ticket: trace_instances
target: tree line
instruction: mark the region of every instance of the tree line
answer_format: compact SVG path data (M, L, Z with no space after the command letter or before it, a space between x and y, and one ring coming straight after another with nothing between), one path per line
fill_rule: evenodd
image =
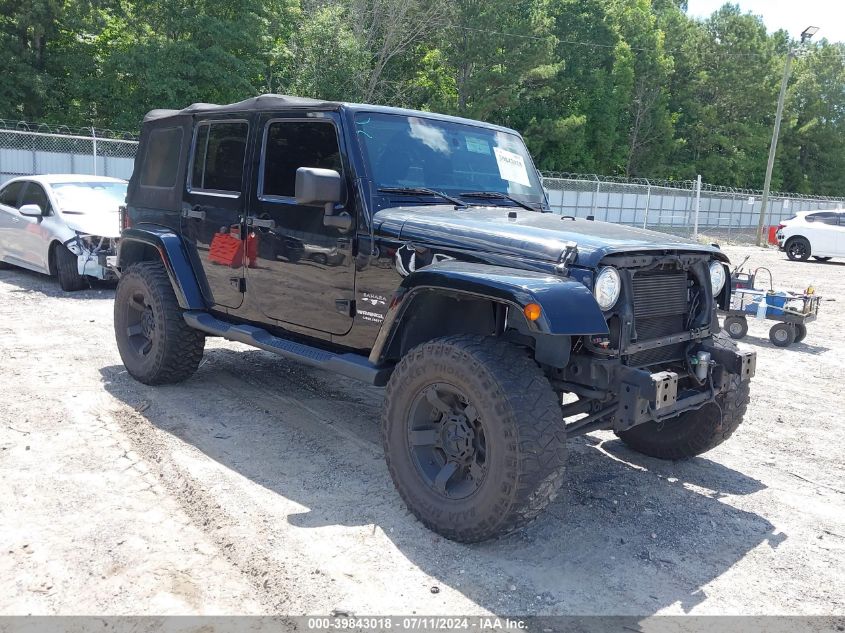
M728 3L704 21L687 16L685 0L0 0L0 54L5 74L0 86L0 118L137 131L144 112L154 108L180 108L196 101L226 103L266 92L403 106L460 115L510 126L523 133L541 170L682 179L702 174L705 181L736 187L761 188L782 71L788 50L796 45L783 30L769 35L761 20ZM780 190L827 195L845 195L845 45L820 41L810 43L792 68L773 187Z

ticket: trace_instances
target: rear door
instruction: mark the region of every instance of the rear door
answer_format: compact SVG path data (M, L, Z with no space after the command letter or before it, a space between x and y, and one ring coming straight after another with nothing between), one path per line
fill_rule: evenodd
M185 238L195 243L200 266L210 289L214 306L222 310L239 308L243 301L243 277L244 255L242 228L245 193L246 161L250 124L247 118L238 116L196 121L194 128L191 156L188 171L188 183L182 215L182 233Z
M20 249L17 234L21 227L21 216L18 212L20 198L26 183L21 180L8 184L0 190L0 258L20 260Z
M250 235L247 246L250 257L246 283L252 300L256 301L265 316L281 322L335 335L345 334L351 328L354 293L353 229L348 232L324 226L324 210L318 207L297 205L295 197L296 170L300 167L316 167L336 170L344 176L344 164L339 120L335 112L299 113L289 115L265 114L259 120L262 142L256 149L259 168L256 189L250 199ZM351 204L347 211L354 215Z
M833 211L822 211L806 215L805 219L807 223L805 231L811 244L811 251L813 255L826 256L831 256L835 254L837 249L837 238L838 214Z

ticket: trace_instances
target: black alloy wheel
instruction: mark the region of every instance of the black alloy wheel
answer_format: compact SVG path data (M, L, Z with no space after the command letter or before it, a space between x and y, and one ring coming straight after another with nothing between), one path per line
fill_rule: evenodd
M128 341L139 356L147 356L152 349L156 326L155 316L152 307L142 291L138 290L130 295L128 302L126 333Z
M797 237L788 242L786 248L786 252L789 259L795 261L806 261L810 256L811 252L810 243L805 238Z
M438 383L429 386L417 395L411 406L407 429L409 450L418 473L426 484L439 495L448 499L463 499L473 494L483 482L487 473L487 443L484 426L477 410L460 389L445 383Z

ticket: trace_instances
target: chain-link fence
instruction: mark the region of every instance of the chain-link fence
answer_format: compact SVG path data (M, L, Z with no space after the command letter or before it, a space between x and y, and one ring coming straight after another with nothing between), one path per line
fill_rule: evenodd
M700 185L694 181L664 181L640 179L627 179L590 175L562 173L545 173L543 179L552 209L560 214L581 217L593 216L597 220L619 223L691 237L697 232L702 236L722 241L749 243L755 241L762 200L762 191L713 186L705 183ZM769 197L764 226L772 226L800 211L843 208L845 199L772 192Z
M560 214L581 217L592 216L596 219L662 231L690 238L696 234L721 241L754 242L762 200L760 191L728 188L688 181L665 181L564 173L544 173L543 180L552 209ZM38 125L0 119L0 184L15 176L52 173L92 174L127 178L131 176L138 142L134 134L101 129ZM799 211L844 208L845 199L774 192L770 196L764 225L771 226Z
M92 128L75 129L64 126L36 125L0 119L0 185L14 176L40 174L91 174L116 177L128 179L132 173L137 145L137 138L132 134Z

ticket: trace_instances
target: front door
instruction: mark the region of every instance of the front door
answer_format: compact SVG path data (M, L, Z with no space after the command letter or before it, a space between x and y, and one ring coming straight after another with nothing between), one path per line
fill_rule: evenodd
M198 265L203 269L197 274L204 274L214 306L219 309L237 309L243 302L243 269L245 258L242 227L245 193L245 168L250 125L247 120L235 117L210 120L199 120L194 128L189 177L182 213L182 235L196 248Z
M31 181L27 184L20 202L20 206L29 205L35 205L41 209L43 217L21 216L20 228L21 230L18 236L22 259L34 267L49 272L49 263L47 259L51 235L49 231L42 226L44 218L54 213L48 196L41 184Z
M324 226L323 208L298 205L294 197L296 171L300 166L332 169L344 174L338 118L332 113L312 113L308 118L298 113L290 116L265 115L260 120L262 143L256 149L259 172L247 220L250 230L246 246L248 256L247 283L251 299L257 303L264 315L280 322L331 334L345 334L351 328L354 291L354 260L352 252L354 229L347 232Z

